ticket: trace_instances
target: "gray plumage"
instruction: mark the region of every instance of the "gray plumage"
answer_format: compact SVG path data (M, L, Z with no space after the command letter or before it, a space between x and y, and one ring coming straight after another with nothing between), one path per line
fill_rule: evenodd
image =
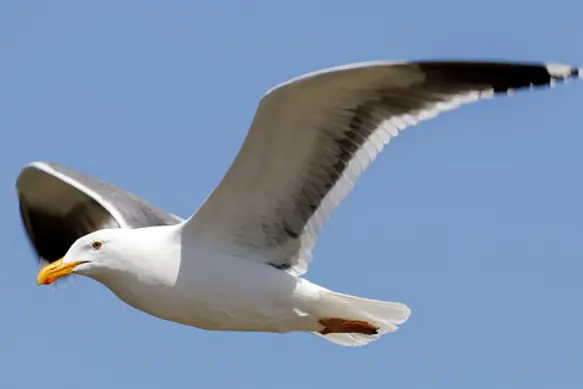
M578 69L563 65L473 62L396 62L378 61L325 69L293 79L270 90L260 103L252 125L240 151L223 179L199 210L188 221L187 227L211 245L232 254L262 261L297 275L303 274L307 269L318 234L330 214L352 189L360 176L388 142L406 128L467 103L524 88L547 85L580 75ZM35 163L24 169L17 182L23 221L32 243L40 257L53 261L61 257L76 238L102 227L134 228L179 223L181 219L158 209L130 193L77 172L53 164Z

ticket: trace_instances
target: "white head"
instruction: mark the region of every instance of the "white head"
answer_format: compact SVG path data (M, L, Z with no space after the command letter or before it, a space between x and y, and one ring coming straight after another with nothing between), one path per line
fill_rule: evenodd
M128 260L128 245L133 239L126 239L129 233L135 233L136 230L120 229L103 229L89 234L82 237L73 243L64 257L42 268L38 274L37 279L37 284L39 285L52 283L58 279L73 273L82 275L98 279L102 278L112 271L117 271L124 270L130 264Z

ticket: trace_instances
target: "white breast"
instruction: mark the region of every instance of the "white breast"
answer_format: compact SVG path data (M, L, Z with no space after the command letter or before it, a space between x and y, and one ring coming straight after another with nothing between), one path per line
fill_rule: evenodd
M308 282L266 264L235 257L223 256L193 248L185 248L173 241L170 246L166 243L164 251L139 249L132 257L132 262L125 271L117 272L98 279L127 304L159 318L205 329L217 330L257 331L283 332L298 329L298 325L305 327L305 315L298 311L298 302L296 296L299 285Z

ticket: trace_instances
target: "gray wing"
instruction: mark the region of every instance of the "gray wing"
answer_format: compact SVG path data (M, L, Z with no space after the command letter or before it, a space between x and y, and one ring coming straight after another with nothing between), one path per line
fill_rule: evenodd
M578 69L564 65L480 62L416 62L404 63L381 61L349 65L314 72L289 81L269 91L260 103L248 134L239 153L223 179L200 208L186 223L190 238L233 255L258 260L299 275L306 271L317 236L330 214L352 189L360 176L388 142L406 128L462 105L498 95L503 95L517 89L548 85L580 75Z
M170 225L179 223L183 220L177 216L164 212L136 196L112 185L56 164L43 162L35 162L26 166L19 175L16 184L22 221L30 242L41 260L52 262L64 256L71 245L80 237L97 230L105 228L136 228L160 225Z

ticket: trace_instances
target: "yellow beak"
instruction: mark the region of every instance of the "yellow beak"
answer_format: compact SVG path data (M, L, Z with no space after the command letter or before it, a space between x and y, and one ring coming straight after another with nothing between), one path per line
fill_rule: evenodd
M37 285L50 284L56 280L64 276L71 274L76 266L83 263L83 261L81 261L63 264L63 258L47 265L40 270L37 276Z

